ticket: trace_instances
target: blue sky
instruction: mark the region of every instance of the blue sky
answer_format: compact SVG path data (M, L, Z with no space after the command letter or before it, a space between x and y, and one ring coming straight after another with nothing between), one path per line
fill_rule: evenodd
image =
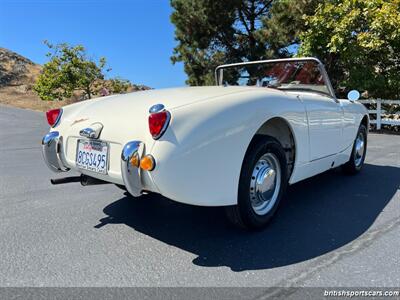
M169 0L112 0L0 0L0 47L7 48L27 57L35 62L42 64L46 61L47 47L41 42L46 39L53 43L65 42L84 45L90 55L96 58L105 56L111 68L110 76L119 76L130 80L134 83L144 84L154 88L161 88L185 85L186 75L181 64L172 65L170 58L172 50L176 43L174 39L174 28L169 19L171 12Z

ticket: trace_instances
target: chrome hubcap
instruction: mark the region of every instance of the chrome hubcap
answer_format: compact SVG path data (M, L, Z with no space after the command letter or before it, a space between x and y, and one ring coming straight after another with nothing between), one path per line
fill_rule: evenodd
M250 185L250 199L252 207L255 213L259 215L264 215L268 213L274 205L277 199L279 193L281 182L281 171L279 161L275 155L271 153L266 153L257 162L253 170Z
M365 149L364 145L365 145L364 139L364 135L360 132L357 137L356 141L355 142L355 154L354 156L355 164L357 167L361 165Z

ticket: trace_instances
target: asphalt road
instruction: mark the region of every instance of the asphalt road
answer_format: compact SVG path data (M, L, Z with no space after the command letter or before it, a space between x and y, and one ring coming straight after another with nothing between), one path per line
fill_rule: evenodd
M123 191L112 185L81 187L79 183L51 186L49 180L58 176L47 169L42 159L40 140L48 129L42 113L0 106L0 286L227 286L266 287L273 286L400 287L400 136L370 134L365 168L358 176L346 176L336 169L292 186L285 201L273 222L264 231L253 233L242 232L230 227L221 209L196 207L180 204L158 196L147 196L137 199L128 198Z

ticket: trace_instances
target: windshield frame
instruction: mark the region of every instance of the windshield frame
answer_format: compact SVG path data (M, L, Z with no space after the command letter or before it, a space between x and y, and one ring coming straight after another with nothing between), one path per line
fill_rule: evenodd
M223 69L241 66L259 64L273 63L290 62L304 62L311 61L317 63L318 68L328 89L329 94L321 93L331 97L337 102L338 101L331 83L324 66L320 60L316 58L312 57L304 57L300 58L292 58L276 59L264 60L244 62L230 64L226 64L218 66L215 70L215 75L216 85L223 86ZM280 90L287 91L292 91L289 89L286 90L282 89ZM315 91L312 91L318 94L322 94ZM305 92L311 92L310 90Z

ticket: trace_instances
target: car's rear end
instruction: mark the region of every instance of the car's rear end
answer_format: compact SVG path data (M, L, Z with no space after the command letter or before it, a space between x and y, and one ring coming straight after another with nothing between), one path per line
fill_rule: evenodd
M56 172L64 172L71 169L89 177L125 186L132 195L138 196L144 191L160 192L151 176L157 162L151 155L153 146L161 138L171 122L171 111L175 108L185 106L192 103L206 99L210 99L210 95L216 97L239 92L239 90L225 89L221 87L202 88L187 88L158 91L154 90L123 95L104 97L67 106L59 110L54 110L47 113L51 130L43 139L43 152L45 160L50 169Z
M149 171L154 168L154 160L148 154L155 141L166 127L169 121L169 113L165 108L160 106L150 114L151 101L146 105L142 105L143 100L135 104L135 98L130 100L130 95L122 96L84 102L77 105L67 106L62 109L49 111L47 115L51 130L43 139L43 152L45 160L50 169L57 172L63 172L73 169L85 175L105 181L125 186L132 195L137 196L144 190L157 191L149 173L142 170Z

